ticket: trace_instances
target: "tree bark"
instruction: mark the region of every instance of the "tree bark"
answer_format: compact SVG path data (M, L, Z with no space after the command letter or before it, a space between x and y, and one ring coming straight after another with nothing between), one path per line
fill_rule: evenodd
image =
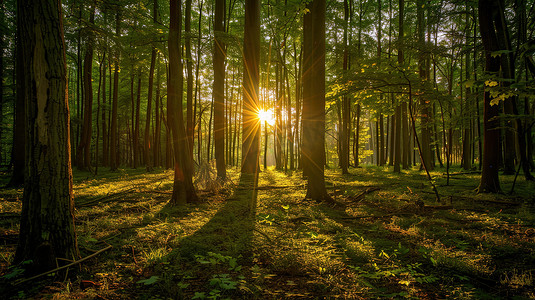
M243 117L242 148L242 165L241 172L247 174L257 174L259 170L260 138L260 124L258 116L259 106L259 74L260 52L260 0L246 0L245 5L245 22L243 55L244 59L243 82L243 109L242 113Z
M180 1L174 0L170 0L170 21L168 45L169 51L168 108L168 121L171 128L174 155L175 159L175 171L172 197L169 202L170 205L183 205L197 200L196 192L192 182L193 172L193 166L192 157L188 154L189 148L183 118L182 102L183 98L183 86L182 63L180 59L181 23L181 6Z
M114 66L114 77L113 88L112 109L111 114L110 137L110 169L113 171L117 170L119 163L117 159L118 156L117 153L118 140L117 135L117 131L118 97L119 68L119 60L120 54L118 46L115 53ZM116 36L119 37L120 36L120 32L121 16L119 10L116 15Z
M348 95L344 95L342 99L342 119L340 141L340 149L339 153L340 157L340 165L342 174L349 174L348 168L349 166L349 140L350 118L350 113L351 107ZM344 20L343 45L344 49L343 56L343 70L345 73L348 69L349 46L347 43L348 38L349 6L348 0L344 0ZM357 140L358 143L358 137Z
M500 191L500 187L498 171L500 155L500 139L499 122L497 119L499 112L499 105L491 105L492 97L487 89L484 94L484 138L482 168L482 172L478 192L485 192L496 193ZM488 1L484 0L479 0L478 4L479 10L479 26L485 53L485 71L490 74L498 74L500 67L500 59L497 55L493 57L492 53L499 50L497 37L494 27L493 15L497 12L500 6L497 0Z
M84 102L83 121L81 137L77 150L77 167L82 170L91 170L91 147L92 125L92 112L93 102L92 79L93 53L94 51L94 39L93 28L86 28L86 33L87 37L86 46L86 51L84 56L83 73ZM89 23L94 25L95 13L95 7L92 7Z
M430 171L434 169L431 147L431 117L430 100L424 96L420 96L420 105L421 109L420 113L421 131L422 160L422 164L426 164L426 168ZM418 59L419 71L419 75L422 80L428 80L429 78L426 59L426 55L424 52L425 36L424 32L425 25L423 6L425 5L423 0L418 0L417 5L418 32L419 54Z
M226 0L216 0L215 6L214 29L214 48L213 59L214 77L213 88L214 110L214 140L217 177L222 180L226 179L225 145L225 73L226 46L221 36L225 31L225 14L226 10L225 5Z
M20 0L17 6L21 16L20 20L22 51L25 58L25 69L30 72L24 74L28 87L25 95L27 128L26 139L28 147L26 152L27 162L25 170L25 182L19 240L15 256L15 264L32 258L39 271L54 269L56 262L56 258L77 259L79 256L74 225L74 203L72 184L70 137L66 63L61 6L59 1L35 1Z
M326 5L325 0L314 0L306 5L310 12L304 15L303 26L304 37L303 38L303 107L302 118L303 126L303 136L302 155L304 174L307 178L307 192L306 197L317 201L327 200L331 199L326 190L325 185L324 173L325 159L325 19Z
M13 135L12 161L13 167L13 172L8 186L15 187L20 186L24 184L25 154L25 146L26 142L25 138L26 130L25 100L28 96L26 94L29 90L29 77L25 75L30 73L29 65L24 63L26 59L23 52L24 43L23 39L25 38L21 26L17 26L16 37L16 90L15 115ZM24 18L24 14L19 8L17 11L17 24L27 21L22 18ZM24 7L21 3L20 7Z
M189 151L190 156L193 158L194 136L194 127L193 96L193 64L191 46L191 8L192 0L186 0L185 3L185 50L186 60L187 80L186 87L187 85L186 96L186 130L188 139Z

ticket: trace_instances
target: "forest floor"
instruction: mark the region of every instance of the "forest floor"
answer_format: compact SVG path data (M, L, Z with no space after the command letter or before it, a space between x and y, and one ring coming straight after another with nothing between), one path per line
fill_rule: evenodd
M513 194L475 194L480 174L463 173L455 167L448 187L443 168L432 173L442 200L439 204L423 173L415 169L395 175L390 168L363 167L350 170L351 174L341 176L339 170L326 170L327 188L336 203L319 203L305 199L305 183L300 172L280 172L270 169L259 174L257 190L253 185L254 179L241 177L236 169L228 170L230 181L222 187L207 179L208 170L204 170L199 202L178 208L166 207L172 188L173 172L165 170L150 172L128 169L96 175L75 171L75 219L81 257L85 257L109 246L113 247L71 269L69 276L54 274L23 283L15 280L21 267L10 266L17 241L21 190L5 189L0 191L0 293L16 298L93 299L308 299L340 298L345 299L398 298L428 299L445 298L465 299L535 298L535 184L519 177ZM501 176L502 188L509 193L515 176Z

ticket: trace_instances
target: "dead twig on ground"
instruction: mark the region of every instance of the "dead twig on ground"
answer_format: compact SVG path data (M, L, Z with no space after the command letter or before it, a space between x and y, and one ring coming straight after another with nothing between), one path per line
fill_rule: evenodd
M72 266L77 265L85 261L98 255L99 254L112 248L111 244L110 246L109 246L98 251L94 253L79 260L73 262L64 266L59 267L40 274L24 279L16 281L12 283L13 287L21 284L35 279L46 275L52 273L65 269L66 269Z

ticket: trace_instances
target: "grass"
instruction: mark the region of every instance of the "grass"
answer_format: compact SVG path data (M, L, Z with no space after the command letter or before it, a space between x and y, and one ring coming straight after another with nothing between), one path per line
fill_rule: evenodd
M479 178L479 174L453 174L447 187L443 169L431 173L444 202L438 203L423 173L414 168L395 175L390 168L365 167L350 170L352 174L341 176L339 170L326 170L326 184L338 205L305 201L305 183L300 172L279 172L269 168L258 176L259 190L253 191L254 178L240 177L237 169L229 169L230 182L224 186L204 184L211 189L199 191L201 202L178 208L167 207L174 173L166 170L146 171L126 169L97 176L75 171L75 194L77 234L82 257L111 244L114 248L86 262L69 278L45 278L28 288L2 290L15 298L27 297L63 299L80 298L115 299L217 299L346 298L350 299L391 298L433 299L438 298L481 299L535 298L533 272L535 268L535 184L519 179L513 195L475 194ZM9 285L7 278L16 268L9 268L16 245L21 190L1 190L0 201L0 280ZM502 189L509 190L514 176L501 176ZM81 290L81 280L90 280L98 285Z

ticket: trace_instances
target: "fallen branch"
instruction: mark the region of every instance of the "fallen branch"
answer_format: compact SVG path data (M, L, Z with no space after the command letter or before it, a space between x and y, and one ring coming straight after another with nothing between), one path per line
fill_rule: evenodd
M71 263L48 271L34 276L32 277L17 281L13 282L13 286L19 285L21 284L32 280L46 275L52 273L62 270L81 263L85 261L98 255L99 254L112 248L111 244L110 246L109 246L94 253L77 261L75 261Z
M174 192L170 191L166 191L150 190L140 190L139 193L149 193L166 194L171 194Z
M296 185L290 186L292 185L289 185L285 186L259 186L255 188L254 189L255 190L268 190L277 189L294 188L300 188L304 186L300 185ZM254 188L250 187L237 187L236 190L250 190Z
M424 205L423 208L426 209L444 210L448 210L453 209L453 206L449 205Z
M341 219L356 219L373 218L382 218L395 216L408 215L414 215L414 213L401 213L397 212L399 213L393 213L381 215L369 215L350 217L341 217Z
M356 196L354 197L349 197L349 200L351 200L351 202L359 202L363 200L365 195L366 195L370 193L381 189L377 187L371 187L369 188L368 188Z
M462 172L450 173L450 175L460 175L475 174L481 174L481 171L465 171L467 172ZM443 175L447 175L445 174L443 173Z

